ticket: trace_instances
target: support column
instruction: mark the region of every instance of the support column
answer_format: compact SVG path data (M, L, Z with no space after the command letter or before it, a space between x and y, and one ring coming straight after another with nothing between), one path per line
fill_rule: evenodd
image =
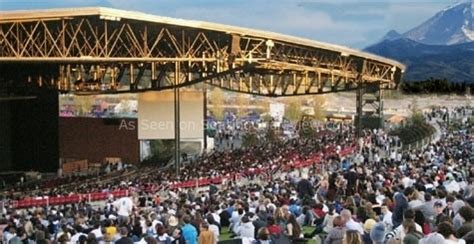
M134 87L135 77L134 78L135 74L135 70L133 62L132 64L131 62L129 71L130 77L130 91L133 91Z
M358 85L357 89L356 100L356 119L355 124L357 128L356 133L357 137L362 136L362 130L367 128L372 129L384 129L383 100L383 90L380 82L375 82L366 84L361 81Z
M356 137L359 138L362 136L362 127L363 107L363 88L362 81L358 81L357 91L356 98L356 119L355 123L356 127Z
M385 127L384 114L383 112L384 108L383 97L384 91L383 93L382 85L380 84L378 84L378 110L379 108L378 115L379 119L380 117L380 124L379 124L381 129L384 129Z
M203 115L204 121L203 134L203 148L205 152L207 149L207 130L209 127L209 125L207 123L207 91L208 87L206 83L204 81L203 86Z
M174 117L175 123L174 127L175 131L175 165L176 173L179 177L180 173L180 120L180 97L178 85L179 83L180 67L180 63L176 61L175 66L175 72L174 76L175 80L174 93Z

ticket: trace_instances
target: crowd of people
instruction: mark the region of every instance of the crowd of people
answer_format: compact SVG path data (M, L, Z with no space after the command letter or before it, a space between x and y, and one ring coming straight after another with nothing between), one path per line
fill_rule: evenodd
M296 139L281 141L250 148L220 151L202 156L198 161L183 167L179 176L172 171L162 171L151 168L140 168L136 170L124 170L119 177L112 177L107 180L84 181L43 189L25 189L25 194L54 196L79 192L108 191L119 188L130 189L130 196L115 199L112 195L104 203L81 202L76 204L18 209L4 206L0 220L0 233L3 243L188 243L214 244L228 238L240 243L304 243L310 239L318 239L325 243L474 243L474 187L471 181L474 177L472 124L469 120L461 120L457 128L449 128L442 122L439 140L419 149L402 149L396 139L381 130L364 131L364 140L357 141L352 134L353 129L346 125L336 131L321 134L313 139ZM245 180L233 179L206 187L183 189L162 189L158 192L145 190L147 185L168 185L173 182L209 177L231 175L236 172L248 172L263 167L271 172L261 176L247 174ZM284 170L280 166L296 161L310 158L316 152L322 152L322 161L305 168ZM358 144L360 149L346 157L340 157L337 152L346 146ZM472 114L472 108L456 109L459 119ZM17 197L13 190L4 194L9 200ZM430 113L431 118L442 118L443 112ZM336 153L323 155L328 148L335 148Z

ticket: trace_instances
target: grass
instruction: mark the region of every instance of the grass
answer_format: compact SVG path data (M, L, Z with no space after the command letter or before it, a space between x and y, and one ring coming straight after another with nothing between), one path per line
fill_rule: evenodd
M230 228L223 228L221 233L220 234L219 240L221 241L230 240L232 239L231 234L232 234L229 229ZM316 228L312 227L306 226L304 227L303 228L303 233L308 234L312 232ZM314 244L317 242L313 239L309 240L308 244Z

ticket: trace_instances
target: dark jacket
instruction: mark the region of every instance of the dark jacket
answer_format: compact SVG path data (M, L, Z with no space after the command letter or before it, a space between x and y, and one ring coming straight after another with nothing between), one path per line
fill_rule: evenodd
M308 198L312 198L314 195L314 190L312 185L309 180L305 179L303 179L299 181L297 185L297 189L298 195L300 199Z
M474 222L470 221L472 222L465 223L457 230L456 235L457 238L461 238L465 236L467 234L472 231L474 231Z
M116 244L132 244L134 243L132 239L128 237L123 237L121 238L114 243Z
M404 193L397 193L395 197L395 206L392 217L393 227L395 228L397 227L402 223L403 219L403 214L406 209L408 209L408 202L406 198L403 194Z

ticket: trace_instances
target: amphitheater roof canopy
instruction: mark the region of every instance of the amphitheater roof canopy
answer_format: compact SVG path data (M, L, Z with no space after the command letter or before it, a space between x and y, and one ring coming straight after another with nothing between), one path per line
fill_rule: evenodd
M61 65L58 76L68 72L64 65L81 63L134 62L147 62L143 65L126 68L133 78L133 70L150 70L151 74L149 85L144 85L132 80L136 89L141 88L171 87L160 81L153 86L153 80L160 78L160 68L164 77L168 76L168 83L183 84L192 80L204 81L223 88L248 93L273 96L284 95L298 95L340 91L348 89L358 82L379 82L390 87L395 86L401 79L405 66L400 62L346 47L272 32L251 29L207 22L164 17L137 12L98 7L38 10L0 12L0 62L55 62ZM105 67L106 71L93 76L95 81L108 75L110 80L118 77L109 67ZM166 62L179 63L180 69L162 65ZM176 72L186 73L180 79L167 75ZM92 76L90 67L80 68ZM227 38L224 44L221 38ZM63 88L70 84L62 84ZM212 67L207 63L213 63ZM325 86L331 89L325 90Z

